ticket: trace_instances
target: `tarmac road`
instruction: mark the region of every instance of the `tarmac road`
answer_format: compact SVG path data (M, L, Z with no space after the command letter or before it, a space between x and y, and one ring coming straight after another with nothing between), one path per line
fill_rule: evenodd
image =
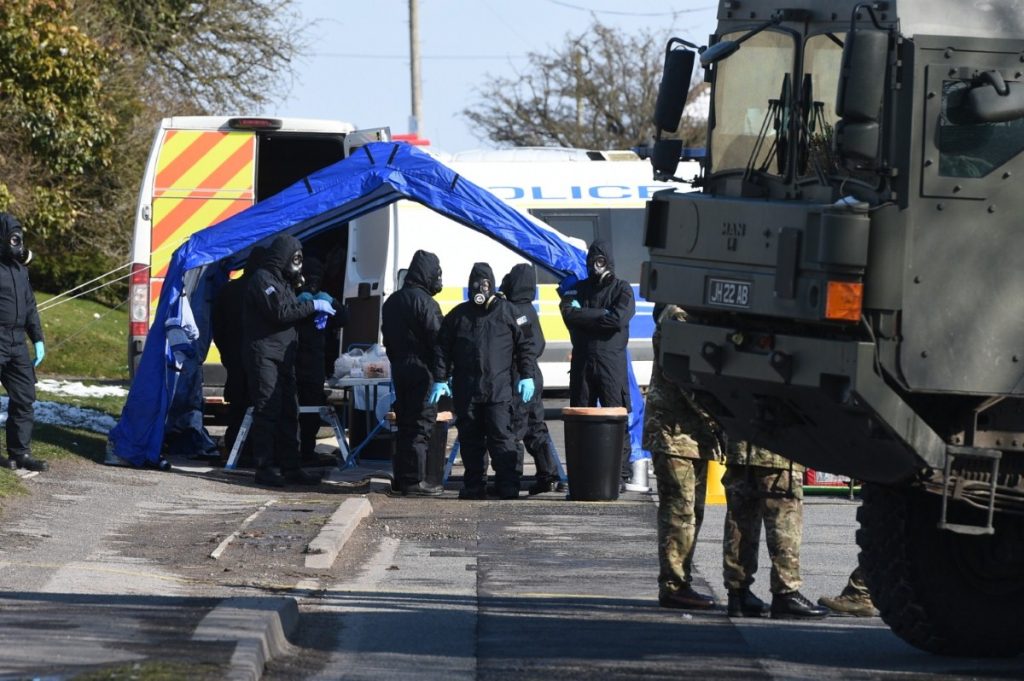
M652 495L628 493L613 503L570 502L554 493L514 501L459 502L455 482L441 499L394 498L382 493L382 483L358 491L330 486L268 490L252 486L250 474L230 474L185 462L172 473L110 468L82 462L58 462L52 471L26 481L33 495L4 503L0 544L0 679L44 677L60 679L91 672L167 670L176 678L379 679L679 678L913 679L1024 678L1024 661L937 658L904 645L877 619L832 619L811 623L729 620L723 610L691 615L656 607L655 503ZM812 599L839 591L855 561L853 502L815 497L807 502L803 551L804 592ZM309 568L304 550L343 501L366 498L373 507L330 568ZM720 576L723 506L710 506L696 557L697 587L724 599ZM754 590L767 598L767 558ZM560 422L551 422L557 443L561 444ZM299 605L294 622L286 603Z

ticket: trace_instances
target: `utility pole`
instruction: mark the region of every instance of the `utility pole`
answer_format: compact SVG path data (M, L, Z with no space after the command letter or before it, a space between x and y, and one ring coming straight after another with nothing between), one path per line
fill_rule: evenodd
M409 133L418 135L421 128L422 116L421 77L418 28L418 0L409 0L409 26L411 81L411 99L412 111L409 121Z

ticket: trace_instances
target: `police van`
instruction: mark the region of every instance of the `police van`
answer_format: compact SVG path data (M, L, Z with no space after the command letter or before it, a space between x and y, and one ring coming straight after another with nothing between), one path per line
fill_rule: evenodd
M436 154L437 158L470 181L486 189L516 209L550 225L584 249L598 237L611 244L617 275L631 283L637 299L636 314L631 323L629 347L637 380L644 385L648 382L653 358L650 340L653 330L652 305L641 298L638 290L641 262L647 258L642 238L646 203L652 194L670 185L653 181L651 165L631 151L594 151L558 148L518 148L503 150L470 151L450 155ZM385 295L393 289L417 248L436 252L442 264L444 289L436 298L445 312L464 300L472 263L485 260L492 266L498 284L511 267L525 259L494 241L411 201L397 203L394 231L384 275ZM539 362L546 389L568 389L570 349L569 335L559 313L556 277L538 269L538 300L536 304L547 347ZM699 165L694 161L681 164L680 176L697 176Z
M128 348L128 366L134 375L172 254L192 233L221 221L273 195L307 175L348 156L352 150L372 141L390 140L389 129L358 130L347 122L293 118L188 116L164 118L158 126L143 177L135 220L131 261ZM224 384L216 347L212 345L205 370L207 384L215 386Z

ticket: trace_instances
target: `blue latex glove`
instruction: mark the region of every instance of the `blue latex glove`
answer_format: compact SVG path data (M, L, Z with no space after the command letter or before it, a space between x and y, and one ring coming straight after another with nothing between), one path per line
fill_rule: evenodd
M313 305L316 312L321 313L325 313L330 316L334 315L336 311L329 301L316 299L314 297Z
M451 396L451 390L447 384L442 382L435 382L432 386L428 401L431 404L437 404L437 403L442 395Z
M574 274L569 274L560 282L557 288L557 291L560 297L566 295L566 292L574 290L579 282L578 277Z
M332 306L337 307L338 305L336 300L329 294L325 292L321 291L313 295L313 299L318 300L323 300L329 302Z
M314 300L313 294L307 291L301 293L297 296L297 300L301 302L310 301Z
M517 385L517 389L524 402L530 402L535 393L535 384L533 378L526 378L520 380Z
M577 299L573 299L571 302L571 307L577 309L581 309L581 306Z
M34 344L35 358L34 363L34 367L37 367L43 360L45 356L45 347L43 341L36 341Z

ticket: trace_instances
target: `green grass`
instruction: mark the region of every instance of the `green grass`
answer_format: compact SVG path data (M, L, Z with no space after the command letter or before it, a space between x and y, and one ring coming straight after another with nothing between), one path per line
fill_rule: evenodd
M128 381L127 352L127 336L128 330L127 313L124 306L114 309L90 301L76 299L57 303L56 307L40 312L45 337L46 355L36 374L42 378L49 376L64 376ZM37 291L36 298L39 305L54 296Z

